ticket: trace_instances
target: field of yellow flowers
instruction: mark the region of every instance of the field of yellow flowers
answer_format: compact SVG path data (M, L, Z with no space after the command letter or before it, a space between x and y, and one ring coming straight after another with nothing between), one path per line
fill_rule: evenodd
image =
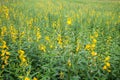
M120 80L120 23L120 1L108 0L0 0L0 80Z

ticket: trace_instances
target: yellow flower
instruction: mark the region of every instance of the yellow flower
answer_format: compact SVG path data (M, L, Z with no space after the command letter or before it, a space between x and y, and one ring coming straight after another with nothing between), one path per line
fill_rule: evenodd
M6 26L3 26L1 29L1 36L4 36L6 34L6 30L7 32Z
M110 67L110 63L108 61L106 64L107 67Z
M53 48L53 45L51 43L50 48Z
M96 44L91 44L91 49L93 50L95 48Z
M2 41L3 45L0 47L4 49L8 49L8 48L5 41Z
M60 79L63 79L64 78L64 74L61 70L60 75Z
M3 41L3 44L6 45L6 43L7 42Z
M67 24L70 25L72 24L72 19L70 18L67 19Z
M7 49L9 48L5 45L7 44L3 44L2 48L5 49L5 48Z
M1 65L3 66L0 68L4 69L5 67L5 65Z
M90 50L90 46L91 48L90 44L87 44L85 48L86 50Z
M10 52L6 52L6 55L10 55Z
M21 59L22 62L26 62L26 60L24 57L22 58Z
M70 58L67 63L70 68L72 64L71 63Z
M41 37L41 35L39 31L38 31L36 35L37 39L38 42Z
M2 52L1 56L4 56L6 52L6 50L2 50L1 52Z
M95 38L93 37L95 36L90 36L91 39Z
M91 52L92 56L96 56L97 54L97 53L93 51Z
M27 77L26 76L24 80L29 80L31 79Z
M38 48L44 52L46 52L46 46L42 44L43 45L38 46L40 47Z
M98 41L95 39L93 39L93 43L96 43Z
M6 66L8 63L8 62L5 58L4 63Z
M19 50L18 52L21 56L22 55L25 53L23 50Z
M34 80L38 80L35 76L33 79Z
M19 53L19 57L21 61L20 66L24 66L23 65L27 66L27 60L24 54L25 52L23 50L19 50L18 53Z
M105 61L109 61L110 60L110 56L107 56L105 59Z
M103 70L106 70L107 68L107 66L105 64L103 67Z
M45 40L49 42L50 40L49 36L47 36L46 35Z
M57 37L58 43L58 44L62 45L62 39L60 34L58 34L58 39Z

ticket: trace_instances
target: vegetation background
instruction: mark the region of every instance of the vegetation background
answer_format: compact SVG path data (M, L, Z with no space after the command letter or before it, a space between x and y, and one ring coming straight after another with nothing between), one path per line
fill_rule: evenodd
M120 23L120 0L0 0L0 80L120 80Z

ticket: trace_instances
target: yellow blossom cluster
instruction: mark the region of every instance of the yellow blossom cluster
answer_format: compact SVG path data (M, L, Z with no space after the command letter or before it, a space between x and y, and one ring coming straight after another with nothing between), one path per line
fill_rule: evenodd
M20 61L21 60L20 66L27 66L28 64L27 65L27 60L25 54L26 53L22 50L18 50L19 56Z
M67 62L68 67L71 67L72 63L71 65L71 60L69 58Z
M6 19L9 19L9 10L7 6L3 6L2 10L4 13Z
M40 28L36 28L36 37L37 43L41 38Z
M1 27L1 37L4 37L6 34L7 30L6 26L2 26L4 27Z
M63 43L61 35L62 34L58 34L57 40L59 45L62 46Z
M15 27L11 25L10 28L10 32L12 41L15 42L16 42L17 37L18 33L18 32L15 28Z
M39 44L39 49L44 52L46 52L46 46L42 44L40 46Z
M72 19L70 18L67 19L67 24L70 25L72 24Z
M62 71L58 74L60 75L60 79L63 79L64 77L64 73Z
M8 65L8 61L10 54L10 52L8 52L8 46L7 46L5 41L1 39L0 38L0 43L2 43L2 45L0 45L0 53L1 53L0 55L2 62L3 60L2 67L0 68L4 69L5 65Z
M96 56L97 54L95 51L96 44L97 42L98 32L94 32L94 34L95 35L91 36L90 37L92 41L92 43L91 44L87 44L85 47L86 50L90 51L92 56Z
M30 78L29 77L25 77L25 79L23 80L31 80ZM32 80L36 80L38 80L35 76Z
M109 59L110 61L110 56L107 56L104 61L103 71L104 70L108 70L106 71L110 72L112 71L108 68L110 68L110 64Z
M47 36L45 38L46 41L50 42L50 38L51 37Z

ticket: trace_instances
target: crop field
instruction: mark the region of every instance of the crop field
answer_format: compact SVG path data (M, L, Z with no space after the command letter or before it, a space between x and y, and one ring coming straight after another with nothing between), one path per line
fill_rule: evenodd
M0 0L0 80L120 80L120 0Z

